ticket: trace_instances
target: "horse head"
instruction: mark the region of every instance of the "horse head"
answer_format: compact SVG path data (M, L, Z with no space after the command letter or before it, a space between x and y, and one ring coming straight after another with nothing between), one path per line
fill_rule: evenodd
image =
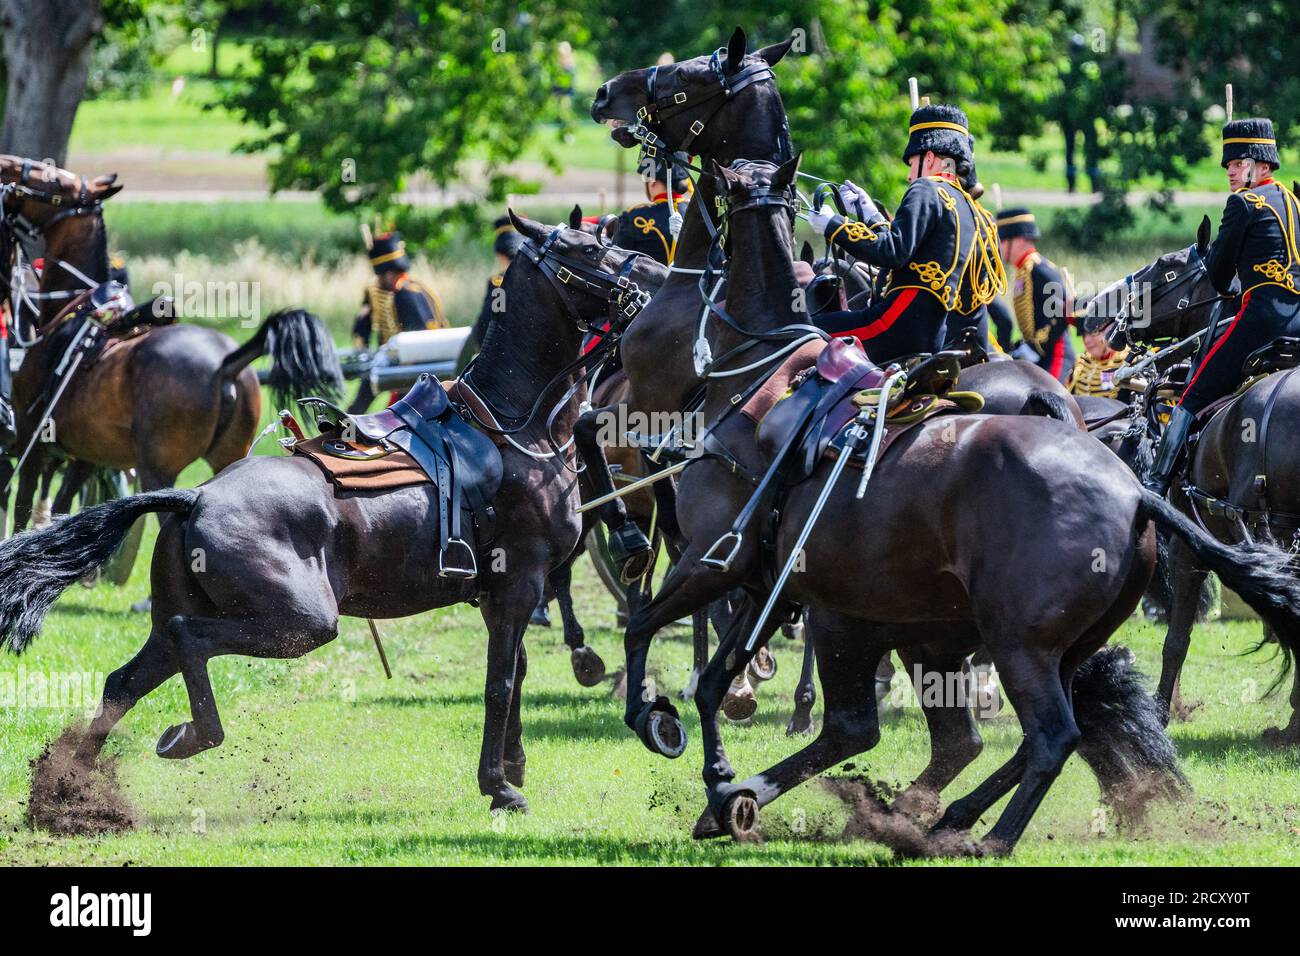
M765 114L779 121L787 157L789 153L784 111L774 85L772 67L786 55L794 38L748 53L746 33L738 26L726 45L713 53L666 65L625 71L598 88L590 113L597 122L609 122L613 140L627 149L646 141L658 151L706 154L730 162L744 143L752 141L756 132L750 127Z
M1104 332L1112 341L1147 342L1156 340L1184 338L1202 329L1208 324L1214 306L1223 298L1213 286L1205 264L1210 238L1210 224L1207 216L1201 222L1195 244L1160 256L1152 263L1099 292L1081 313L1083 332Z

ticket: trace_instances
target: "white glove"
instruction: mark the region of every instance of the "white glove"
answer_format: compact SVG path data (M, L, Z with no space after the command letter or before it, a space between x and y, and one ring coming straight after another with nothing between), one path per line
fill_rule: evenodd
M865 190L848 180L844 181L839 190L840 199L850 211L854 211L854 204L858 203L861 207L860 217L864 219L870 219L875 211L875 205Z
M1016 359L1028 361L1037 361L1039 357L1037 352L1027 342L1021 341L1012 351L1012 357Z
M808 213L808 221L810 225L819 237L823 237L827 226L830 222L832 217L836 214L831 206L825 204L819 209L811 209Z

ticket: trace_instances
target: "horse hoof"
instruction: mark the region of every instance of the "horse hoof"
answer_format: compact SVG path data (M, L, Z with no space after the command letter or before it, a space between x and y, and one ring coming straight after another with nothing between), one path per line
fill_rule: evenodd
M160 737L156 746L156 755L166 759L185 759L216 746L221 741L211 742L203 742L191 722L169 727Z
M810 736L814 734L816 729L816 724L810 713L806 714L797 711L791 718L787 725L785 733L787 737L800 736Z
M522 787L525 783L525 771L526 761L521 760L517 762L507 761L503 761L503 768L505 777L508 783L516 787Z
M493 795L490 805L490 811L500 811L512 813L528 813L528 804L523 795L512 789L508 788L503 792Z
M675 716L660 710L655 710L649 716L646 727L646 743L651 749L665 757L672 759L679 757L684 752L686 745L686 735L683 725Z
M571 663L574 675L578 683L584 687L594 687L604 680L606 673L605 664L598 654L591 648L584 645L573 649L571 653Z
M1287 727L1269 728L1264 731L1262 737L1263 742L1268 746L1276 748L1288 748L1300 745L1300 726L1288 725Z
M739 842L753 841L757 835L759 808L755 797L751 791L740 791L729 796L722 805L722 825L733 839Z
M627 586L633 585L642 579L650 569L654 554L652 550L633 552L619 567L619 575L621 583Z
M734 692L729 690L722 704L722 711L730 722L739 722L747 720L753 716L757 709L757 702L752 689L748 689L744 692Z
M898 795L890 808L891 812L908 817L921 824L932 824L940 817L941 803L938 793L925 787L911 786Z
M786 623L781 625L782 632L786 638L798 641L802 641L804 636L804 622L802 614L798 620L792 623Z
M537 606L533 611L530 617L529 626L535 627L550 628L552 625L547 605L543 603Z
M727 835L718 822L712 811L706 806L694 826L692 833L692 839L701 840L720 838Z
M766 647L761 647L747 666L747 672L752 683L763 683L775 677L777 672L777 661L774 654Z
M679 693L679 698L686 701L693 700L697 690L699 678L700 675L698 669L693 669L686 685Z

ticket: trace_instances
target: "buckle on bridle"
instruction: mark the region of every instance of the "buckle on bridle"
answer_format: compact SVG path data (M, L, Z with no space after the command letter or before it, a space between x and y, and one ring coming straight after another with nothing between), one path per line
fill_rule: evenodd
M687 102L687 96L686 92L682 91L674 94L674 103L678 106Z
M692 123L689 129L692 135L697 136L702 133L704 129L704 122L698 119Z
M567 284L573 276L572 272L565 266L561 266L559 270L557 270L557 279L561 282Z
M1165 282L1172 282L1177 277L1177 273L1173 271L1170 271L1165 274Z
M638 119L643 120L648 116L649 112L649 106L647 105L642 107L637 110L637 114Z

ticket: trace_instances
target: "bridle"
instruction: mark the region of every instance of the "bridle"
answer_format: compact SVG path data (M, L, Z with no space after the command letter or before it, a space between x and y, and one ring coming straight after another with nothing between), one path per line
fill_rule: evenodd
M552 435L553 421L583 385L587 384L610 357L621 334L652 297L630 278L642 253L629 251L618 272L612 275L559 253L553 248L564 227L557 225L540 245L528 237L518 251L548 280L578 330L598 336L597 345L560 370L539 392L531 408L518 424L507 427L500 425L501 416L468 381L478 356L463 369L459 380L462 386L472 391L495 421L485 422L468 402L464 407L471 420L485 432L501 436L514 448L535 459L551 458L564 452L573 442L572 436L561 446ZM539 454L523 446L513 438L537 420L547 396L571 375L576 377L546 416L546 439L554 451ZM582 318L569 293L574 290L605 301L610 322L606 330Z
M23 243L42 239L50 228L69 218L102 214L102 201L88 198L88 183L84 176L80 177L80 191L75 199L33 188L27 184L30 178L32 161L25 158L19 181L0 184L0 249L4 253L0 268L8 268L8 274L0 272L3 294L10 302L16 344L28 348L44 339L45 329L39 324L40 302L54 300L73 300L104 285L63 259L47 256L45 268L59 267L85 285L74 289L43 292L29 289L26 282L30 257ZM30 200L56 208L58 212L44 223L35 223L18 210L9 211L10 197L23 201ZM31 339L23 339L21 333L24 306L34 315L30 325L37 330Z
M721 63L725 48L718 48L710 57L710 68L718 83L702 91L692 92L682 89L663 96L657 95L659 66L651 67L647 82L648 103L637 111L639 131L633 134L642 141L642 155L655 159L661 149L670 155L676 153L689 154L693 143L705 130L707 125L733 96L758 82L774 81L775 75L771 66L761 59L728 74ZM702 118L697 118L691 123L683 140L671 145L663 137L664 125L680 112L713 103ZM683 165L674 159L676 165Z
M1159 277L1161 281L1151 286L1151 292L1147 299L1147 311L1152 311L1156 303L1165 299L1188 283L1195 284L1208 276L1208 267L1196 246L1191 246L1188 258L1188 267L1181 271L1168 270ZM1123 300L1116 314L1110 318L1116 324L1111 336L1122 333L1126 344L1131 347L1137 344L1130 333L1133 318L1141 317L1134 314L1133 306L1143 298L1138 288L1157 267L1159 263L1155 263L1140 272L1127 275L1120 283L1124 291ZM1216 293L1205 298L1193 300L1184 294L1176 303L1174 311L1183 312L1233 298L1231 293Z

